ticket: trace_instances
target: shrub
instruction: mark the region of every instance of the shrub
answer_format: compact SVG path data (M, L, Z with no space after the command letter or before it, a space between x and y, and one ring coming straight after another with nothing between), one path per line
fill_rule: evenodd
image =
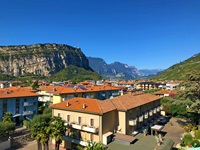
M196 130L194 135L195 135L196 140L197 139L200 139L200 130Z
M192 142L192 146L196 147L200 147L200 142L197 140L193 140Z
M183 143L188 146L190 146L192 144L193 140L192 135L190 134L185 134L183 138Z

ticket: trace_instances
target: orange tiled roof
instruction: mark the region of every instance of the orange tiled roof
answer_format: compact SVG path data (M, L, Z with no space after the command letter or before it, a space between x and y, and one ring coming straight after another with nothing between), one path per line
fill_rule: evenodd
M160 95L169 94L177 94L177 90L170 90L172 91L168 90L160 90L154 93Z
M20 87L10 87L8 88L0 89L0 99L4 98L8 98L23 97L30 97L35 96L39 96L41 95L37 94L35 90L33 90L29 87L22 87L24 88Z
M74 98L63 102L51 105L52 108L55 109L59 109L75 111L82 112L98 114L102 114L116 109L111 100L107 100L101 101L96 99L82 98ZM83 107L84 103L86 107L84 109Z
M91 85L83 86L85 89L80 88L78 85L76 86L69 86L71 87L67 86L69 87L63 86L42 86L38 89L40 90L44 90L51 93L58 94L76 93L92 92L104 91L115 90L119 90L119 88L111 86L97 86Z
M135 94L137 95L131 94L133 95L129 94L127 94L125 95L116 97L112 99L111 100L115 106L118 110L125 110L125 111L142 105L155 101L160 99L160 97L158 96L153 95L149 94Z

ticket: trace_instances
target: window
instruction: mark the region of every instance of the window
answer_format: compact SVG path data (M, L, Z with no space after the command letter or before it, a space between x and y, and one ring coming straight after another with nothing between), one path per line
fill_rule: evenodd
M3 102L3 113L6 113L7 111L7 101L5 99Z
M93 127L94 127L94 119L90 119L90 126Z
M15 113L18 114L19 112L20 103L20 99L16 99L16 104Z
M61 115L62 114L58 113L58 117L61 117Z
M67 115L67 122L70 122L70 115Z
M78 123L80 126L82 119L81 117L78 117Z

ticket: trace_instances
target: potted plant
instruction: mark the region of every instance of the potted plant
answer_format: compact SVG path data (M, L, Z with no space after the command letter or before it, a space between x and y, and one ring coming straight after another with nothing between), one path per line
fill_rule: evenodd
M147 129L145 129L147 128L143 129L144 136L148 135L147 134Z

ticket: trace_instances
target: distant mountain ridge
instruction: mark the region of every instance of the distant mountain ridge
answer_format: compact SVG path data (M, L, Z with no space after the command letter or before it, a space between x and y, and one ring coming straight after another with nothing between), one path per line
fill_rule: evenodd
M88 57L87 58L89 61L89 66L94 70L101 75L105 77L119 78L130 79L138 78L151 75L155 75L157 72L162 71L159 69L155 69L151 70L149 69L139 70L134 66L130 66L126 64L120 62L116 62L109 64L106 63L102 58Z
M196 71L195 70L199 71L200 69L200 53L198 53L194 55L188 59L182 62L176 64L170 67L164 71L157 75L153 77L152 78L152 79L165 80L182 80L184 79L186 74L192 71Z

